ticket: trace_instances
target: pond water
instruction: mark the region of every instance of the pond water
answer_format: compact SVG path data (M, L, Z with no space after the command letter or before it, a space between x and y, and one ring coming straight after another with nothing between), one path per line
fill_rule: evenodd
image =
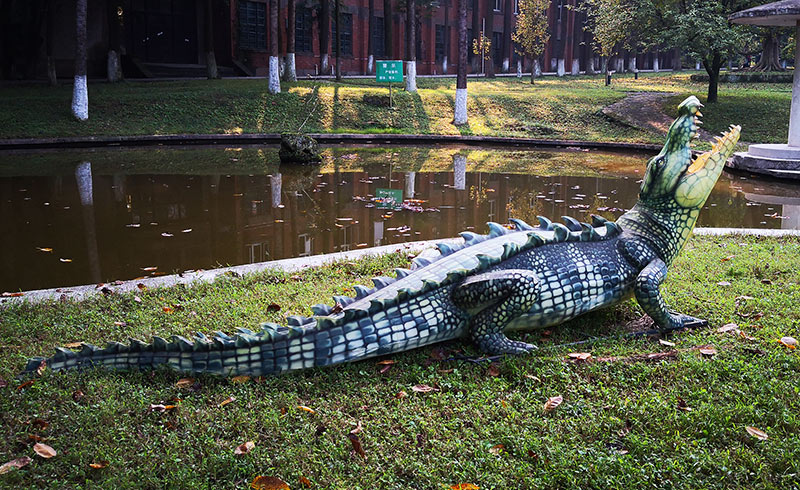
M456 148L452 147L326 148L321 166L299 168L279 165L275 148L211 148L0 153L0 291L16 291L133 279L137 277L341 251L411 241L451 237L466 229L486 233L485 221L507 222L511 216L535 223L537 214L555 219L567 214L585 221L592 212L614 219L634 204L648 154L570 150L558 151ZM760 180L754 176L724 173L699 218L698 226L773 228L800 228L800 186Z

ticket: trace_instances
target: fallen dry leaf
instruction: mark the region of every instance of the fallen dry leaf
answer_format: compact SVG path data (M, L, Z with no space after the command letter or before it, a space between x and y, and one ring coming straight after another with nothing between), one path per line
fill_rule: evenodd
M731 285L731 283L727 281L721 281L716 284L719 286L726 287Z
M399 391L395 396L395 398L399 399L407 396L407 393L404 391Z
M91 463L90 462L89 467L95 469L101 469L106 467L109 465L109 461L99 461L97 462Z
M752 426L746 426L746 431L752 436L758 439L763 441L768 439L768 435L763 431L759 429Z
M234 453L236 455L243 455L248 453L255 447L255 443L252 441L248 441L240 445L235 448Z
M672 347L676 346L676 344L672 342L663 339L659 339L659 344L667 346Z
M34 380L29 380L16 387L17 391L20 391L31 386L33 383L34 385Z
M459 484L453 485L449 488L452 490L479 490L478 486L471 483L461 483Z
M68 263L72 262L72 259L68 258L60 258L59 260L63 263Z
M305 477L304 476L300 476L299 478L299 482L303 487L310 488L312 485L311 481Z
M149 407L149 411L157 412L161 413L172 410L176 408L176 405L153 404L152 404Z
M22 292L16 292L12 293L8 292L3 292L2 295L2 297L20 297L24 295L24 293Z
M427 393L429 392L438 391L438 389L425 384L417 384L419 385L414 385L412 388L413 391L421 393Z
M797 340L794 338L789 336L785 336L777 341L781 344L793 350L797 347Z
M498 455L502 453L504 449L504 445L502 444L497 444L488 449L491 454L493 454Z
M500 367L498 363L491 363L486 372L488 376L496 377L500 375Z
M53 251L53 249L49 247L36 247L36 249L42 252L49 253Z
M195 380L192 378L181 378L176 382L175 386L179 388L186 388L190 387L194 384Z
M72 349L78 348L82 347L83 343L81 342L72 342L65 344L64 347Z
M75 402L79 403L83 401L86 395L83 391L79 389L73 392L72 397Z
M557 396L548 398L548 399L544 405L544 410L549 412L553 410L559 406L563 401L563 397L560 395Z
M250 487L256 490L290 490L289 485L284 481L279 478L270 476L258 476L251 482Z
M366 459L366 455L359 438L355 433L352 432L347 435L352 445L354 451L364 459Z
M313 409L307 406L302 405L298 405L298 409L305 411L313 415L314 414L316 414L316 411Z
M149 272L157 270L159 268L156 266L147 266L149 267L144 267L140 269L143 271Z
M678 400L677 409L682 411L689 412L693 410L691 407L689 407L685 400L678 396Z
M8 386L8 384L6 380L1 377L0 378L0 388L4 388Z
M396 363L396 361L389 359L385 360L382 360L377 362L376 364L381 365L392 365Z
M568 354L568 357L573 359L580 360L587 360L591 358L591 354L590 353L582 352L574 352Z
M29 457L25 456L10 461L3 464L0 468L0 474L4 474L14 469L21 468L29 464L33 460Z
M281 310L281 306L275 303L272 303L268 305L266 310L267 310L268 313L273 312L277 312Z
M248 382L251 378L250 376L246 375L239 375L232 378L231 377L231 382L235 384L239 384Z
M717 333L735 332L739 330L738 324L734 323L728 323L717 329Z
M236 400L237 399L233 396L231 396L229 397L218 404L219 407L223 407L228 404Z
M716 355L717 354L717 350L713 347L704 347L699 349L699 352L704 356L708 357L712 357Z
M42 458L49 459L56 456L57 452L53 448L48 445L42 443L38 443L33 446L33 450Z

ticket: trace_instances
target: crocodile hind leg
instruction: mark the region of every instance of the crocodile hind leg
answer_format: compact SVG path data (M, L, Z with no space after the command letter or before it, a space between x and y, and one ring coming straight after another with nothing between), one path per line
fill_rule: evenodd
M514 341L506 337L503 331L510 321L527 312L537 300L540 288L538 276L530 271L512 269L481 274L467 279L456 287L452 293L452 299L455 305L462 309L470 311L483 307L470 321L469 329L470 337L480 350L489 354L521 354L536 348L536 346L524 342Z
M707 321L687 315L669 311L659 289L667 274L667 266L661 259L655 258L638 274L634 289L636 300L642 308L662 330L672 330L687 327L693 328L707 325Z

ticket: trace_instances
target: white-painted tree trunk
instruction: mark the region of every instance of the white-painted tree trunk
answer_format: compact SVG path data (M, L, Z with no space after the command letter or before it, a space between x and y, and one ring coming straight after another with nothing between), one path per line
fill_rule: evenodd
M405 88L407 92L413 93L417 91L416 80L416 61L406 61L406 68L407 68Z
M594 61L595 61L593 56L587 56L586 64L586 68L585 71L587 75L594 75L595 73Z
M107 78L109 82L114 83L120 81L122 77L119 54L116 50L108 50L107 67Z
M286 67L285 76L285 80L290 82L294 82L297 80L296 69L296 64L295 53L287 53Z
M281 206L282 196L282 174L277 173L270 176L271 202L272 208L277 208Z
M571 75L579 75L580 71L580 64L578 59L574 59L572 62L571 73Z
M323 53L321 57L320 73L323 75L327 73L329 70L329 56L327 53Z
M47 56L47 71L49 83L51 86L55 86L58 84L57 80L57 76L55 64L54 60L52 56Z
M695 66L695 70L699 71L701 68L701 64L700 62L696 62Z
M795 67L793 75L793 82L789 126L788 145L794 147L800 147L800 24L795 31Z
M566 74L565 67L565 60L560 58L557 61L557 75L558 77L562 77Z
M533 71L535 75L535 77L541 77L542 73L541 66L539 61L538 58L534 60L533 65Z
M624 58L620 56L620 57L616 59L616 72L619 73L624 73Z
M629 61L628 68L631 73L636 73L637 71L637 66L636 57L632 55L629 59Z
M502 62L502 72L506 73L509 71L510 65L510 61L508 57L505 57Z
M468 120L467 113L467 88L461 89L456 89L455 103L454 118L454 125L466 125Z
M374 73L374 57L371 53L368 57L367 69L367 73L370 74Z
M658 56L654 56L653 65L653 71L655 72L659 72L660 68L659 60Z
M92 170L90 162L81 162L76 168L75 174L78 186L79 195L82 206L93 206L93 199Z
M79 120L84 121L88 119L88 97L87 80L85 75L79 75L74 77L74 81L72 107L72 112L75 118Z
M522 69L523 71L522 65L522 61L518 59L517 61L516 70L517 74L517 78L521 78L522 76Z
M279 58L276 56L270 56L269 59L268 89L268 93L275 94L280 93L279 62Z
M454 155L453 154L454 177L454 189L459 190L466 190L466 156L459 153Z
M215 56L215 52L212 50L205 53L207 73L207 79L215 79L219 78L219 74L218 70Z
M404 199L411 199L415 197L416 172L407 172L405 175L405 194Z
M443 58L442 65L443 74L447 74L448 68L448 58L446 54Z

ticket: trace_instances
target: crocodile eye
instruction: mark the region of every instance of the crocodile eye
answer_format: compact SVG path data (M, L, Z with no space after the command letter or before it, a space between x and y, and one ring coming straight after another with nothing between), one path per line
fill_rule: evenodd
M654 161L653 161L656 166L660 166L663 165L664 161L665 160L663 156L658 156L654 158Z

